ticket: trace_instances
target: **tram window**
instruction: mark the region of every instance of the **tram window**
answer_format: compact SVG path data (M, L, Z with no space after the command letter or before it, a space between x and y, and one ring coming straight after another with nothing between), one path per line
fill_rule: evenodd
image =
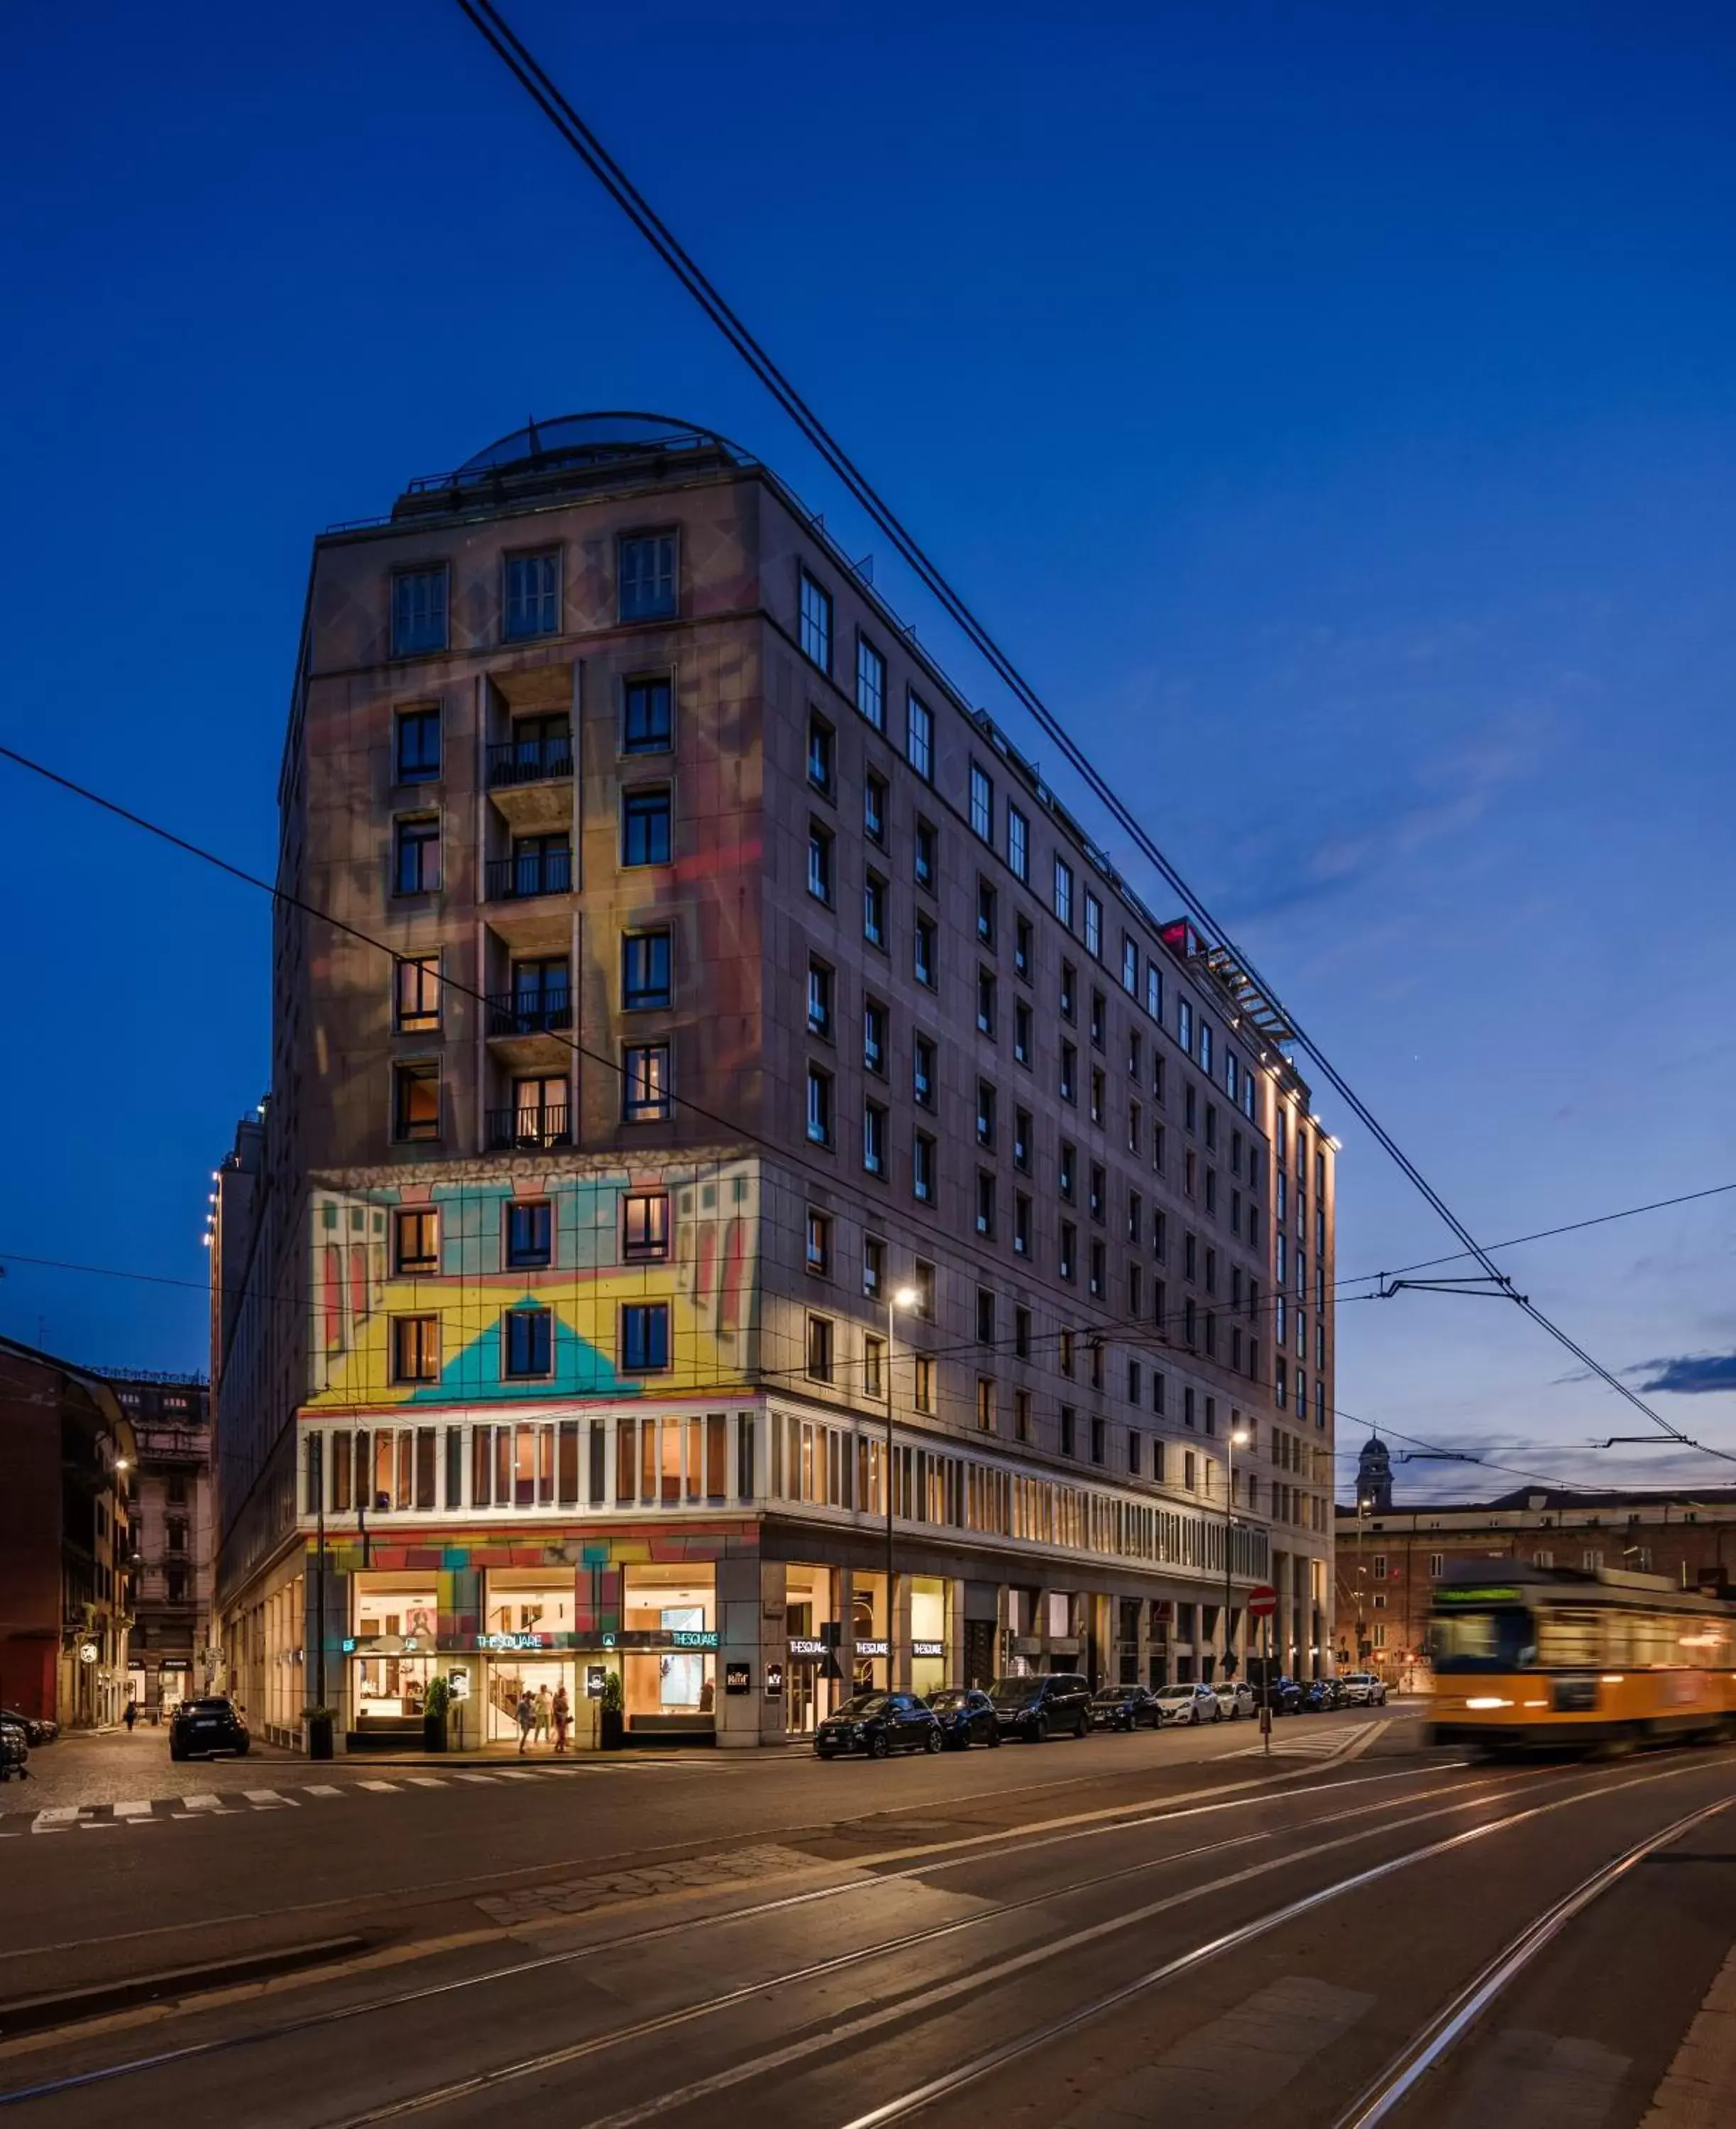
M1432 1644L1436 1669L1443 1671L1495 1671L1528 1669L1536 1665L1534 1629L1531 1614L1522 1607L1447 1612L1438 1615L1432 1623Z
M1601 1620L1597 1610L1582 1608L1550 1610L1539 1614L1538 1627L1538 1661L1544 1669L1591 1666L1601 1662Z

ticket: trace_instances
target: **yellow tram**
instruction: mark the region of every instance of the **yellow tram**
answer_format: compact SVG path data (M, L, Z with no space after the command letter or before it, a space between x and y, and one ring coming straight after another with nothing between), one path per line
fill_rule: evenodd
M1453 1561L1435 1590L1430 1623L1434 1693L1431 1741L1495 1751L1526 1748L1571 1749L1619 1741L1736 1735L1736 1605L1676 1588L1665 1578L1610 1569L1582 1572L1484 1560Z

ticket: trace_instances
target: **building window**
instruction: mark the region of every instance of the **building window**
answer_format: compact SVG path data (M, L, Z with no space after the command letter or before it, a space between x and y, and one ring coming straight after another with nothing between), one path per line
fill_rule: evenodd
M441 884L441 829L437 815L399 817L393 825L395 832L393 891L399 895L436 891Z
M932 1203L936 1193L937 1149L935 1139L928 1134L918 1131L914 1136L913 1145L913 1189L914 1197L920 1201Z
M1012 1146L1012 1157L1014 1167L1024 1174L1031 1172L1033 1126L1031 1112L1018 1107L1015 1110Z
M1031 1254L1031 1200L1028 1195L1020 1193L1014 1197L1013 1245L1015 1254L1028 1259Z
M866 774L864 783L864 831L868 839L884 848L887 831L888 787L884 779L871 771Z
M934 1365L932 1359L925 1355L914 1355L913 1361L913 1408L921 1413L931 1416L934 1411Z
M806 1236L805 1255L806 1269L810 1274L823 1278L830 1277L832 1248L832 1225L828 1216L811 1208L807 1212L805 1230Z
M804 569L800 574L800 646L804 655L823 673L831 673L832 633L832 601L829 593Z
M1074 1408L1064 1403L1060 1408L1061 1449L1062 1455L1071 1456L1076 1454L1076 1417Z
M856 697L858 711L879 731L885 731L886 667L883 657L866 638L858 636Z
M1071 1283L1075 1280L1076 1274L1076 1229L1073 1223L1063 1222L1060 1227L1060 1245L1057 1269L1061 1279Z
M937 871L937 833L933 825L919 817L915 822L913 848L913 876L918 885L931 891L934 888Z
M976 1023L979 1032L992 1038L995 1032L995 978L990 971L979 968L976 988Z
M395 1384L426 1384L438 1380L440 1369L440 1318L436 1316L405 1316L391 1319L392 1375Z
M886 1075L888 1045L888 1012L885 1004L868 996L863 1002L862 1020L864 1069L882 1079Z
M975 1230L979 1236L992 1240L994 1232L996 1185L994 1175L986 1171L978 1171L976 1188Z
M1031 1396L1029 1391L1019 1389L1013 1393L1014 1431L1015 1438L1021 1442L1028 1442L1031 1439Z
M807 995L807 1025L809 1032L828 1041L832 1038L833 1026L834 974L831 968L818 960L810 960Z
M670 531L622 537L619 550L619 616L623 621L670 617L676 612L675 534Z
M1074 1045L1063 1042L1060 1047L1060 1065L1058 1079L1058 1090L1061 1099L1071 1104L1076 1104L1077 1053Z
M1186 998L1178 999L1178 1037L1180 1046L1185 1054L1191 1055L1193 1022L1191 1004Z
M522 1307L508 1310L504 1314L503 1373L507 1378L547 1377L552 1371L552 1311L544 1307Z
M441 714L436 707L419 707L398 712L396 722L396 780L401 784L436 781L441 774Z
M1090 1443L1091 1461L1102 1465L1106 1460L1106 1422L1099 1417L1093 1417L1090 1422Z
M920 914L916 917L913 930L913 974L918 982L932 989L937 988L937 931L933 921Z
M622 733L622 751L632 755L669 751L673 746L672 693L669 679L662 676L630 679L625 684Z
M865 1334L862 1347L862 1393L866 1398L880 1400L887 1393L885 1362L885 1341L875 1334Z
M636 1374L666 1369L670 1364L668 1303L624 1304L620 1313L620 1357L622 1371Z
M996 933L996 894L993 885L979 874L976 899L976 928L979 942L992 949L994 945Z
M832 835L818 822L810 822L808 845L807 889L811 897L830 907L833 900L834 849Z
M863 1292L867 1298L877 1298L881 1295L885 1284L885 1243L881 1237L865 1235L862 1244Z
M440 985L440 957L436 955L401 960L396 961L393 998L394 1028L399 1032L420 1031L438 1028L441 1019Z
M992 1150L995 1141L997 1118L996 1090L992 1082L980 1079L977 1084L975 1129L977 1144Z
M438 1272L438 1215L432 1209L417 1207L397 1211L393 1219L393 1256L395 1269L400 1275Z
M933 1041L918 1033L912 1038L913 1097L919 1106L931 1109L934 1107L936 1096L937 1049Z
M667 864L671 860L671 796L667 786L627 792L622 794L622 863L624 868Z
M1095 895L1087 891L1084 899L1085 922L1084 940L1086 950L1095 958L1100 960L1102 953L1102 904Z
M933 725L932 713L919 697L911 692L907 702L907 759L913 769L925 780L932 780Z
M995 1431L995 1386L993 1379L979 1375L976 1384L976 1421L979 1430L985 1432Z
M1029 830L1027 818L1017 807L1009 805L1007 816L1007 858L1009 869L1021 882L1028 882Z
M664 1192L637 1192L627 1193L623 1198L622 1254L627 1261L664 1260L669 1256L669 1196Z
M1034 950L1033 931L1030 921L1021 914L1015 918L1014 946L1014 974L1026 982L1030 982Z
M669 1086L669 1046L665 1044L630 1045L623 1052L623 1120L631 1122L664 1120L671 1113Z
M1061 1143L1057 1166L1057 1187L1061 1196L1069 1203L1073 1202L1075 1193L1076 1166L1076 1150L1071 1143L1064 1141Z
M1054 915L1068 928L1071 928L1074 884L1074 878L1071 867L1058 856L1054 862L1053 899Z
M970 815L972 831L981 840L992 846L994 840L994 795L992 779L973 760L970 765Z
M509 555L505 559L503 635L509 641L558 633L560 624L560 554L556 550L535 554Z
M868 943L884 951L887 942L887 883L879 875L870 871L865 874L863 909L864 936Z
M666 930L624 935L622 941L622 1008L627 1012L667 1007L671 1001L670 936Z
M429 570L398 573L393 579L392 647L394 657L443 651L447 645L447 570L444 565Z
M508 1205L506 1224L506 1259L508 1269L544 1269L552 1263L552 1207L548 1200L513 1201Z
M914 1262L913 1283L918 1293L916 1313L926 1321L933 1322L936 1312L937 1277L935 1265L925 1260L918 1260Z
M834 730L824 719L811 712L808 722L807 763L807 776L811 787L829 798L835 794L836 743Z
M393 1067L393 1139L399 1142L433 1141L441 1136L440 1067L436 1061L398 1064Z
M1089 1112L1091 1122L1095 1126L1102 1126L1105 1118L1105 1080L1104 1073L1099 1068L1092 1067L1090 1075L1090 1101Z
M1015 1061L1028 1068L1032 1064L1033 1044L1033 1023L1032 1008L1023 998L1016 998L1014 1003L1013 1052Z
M1061 1017L1070 1025L1075 1022L1076 1013L1076 971L1069 961L1061 964L1058 995L1058 1007Z
M1131 936L1124 934L1123 941L1121 982L1124 989L1130 996L1137 996L1139 950Z
M833 1120L832 1080L830 1074L818 1065L808 1065L806 1079L806 1136L810 1142L829 1146L832 1141Z
M877 1176L884 1175L885 1169L888 1126L888 1112L883 1105L870 1101L865 1103L863 1125L863 1165L866 1171Z

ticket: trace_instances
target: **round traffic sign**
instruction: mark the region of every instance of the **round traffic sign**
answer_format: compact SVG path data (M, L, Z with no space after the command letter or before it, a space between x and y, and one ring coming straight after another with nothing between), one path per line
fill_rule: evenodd
M1250 1617L1256 1618L1269 1617L1276 1612L1277 1601L1276 1590L1271 1585L1259 1585L1251 1591L1247 1600L1247 1609Z

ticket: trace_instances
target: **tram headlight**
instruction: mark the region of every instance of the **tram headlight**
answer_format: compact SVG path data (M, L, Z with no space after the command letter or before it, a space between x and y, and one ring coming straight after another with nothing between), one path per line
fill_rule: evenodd
M1511 1700L1503 1698L1486 1696L1468 1698L1465 1704L1467 1709L1483 1711L1509 1707L1513 1705Z

